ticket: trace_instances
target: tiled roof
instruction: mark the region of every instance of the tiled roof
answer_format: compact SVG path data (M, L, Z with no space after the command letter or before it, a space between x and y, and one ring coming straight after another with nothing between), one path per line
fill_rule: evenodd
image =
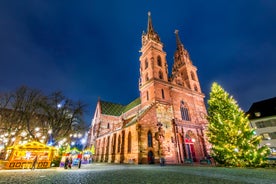
M256 119L265 117L274 116L276 115L276 97L272 98L257 102L253 103L248 112L246 113L249 114L249 119Z
M126 105L123 105L115 103L102 101L100 102L101 106L101 113L104 114L108 115L119 116L123 113L126 112L131 109L140 104L141 102L140 98L138 98L136 99L130 103Z
M120 116L122 114L124 107L123 105L119 104L117 104L109 102L101 101L101 113L104 114L116 116Z
M126 112L131 109L135 107L140 104L141 104L141 102L140 98L136 98L136 99L127 105L125 107L123 112Z

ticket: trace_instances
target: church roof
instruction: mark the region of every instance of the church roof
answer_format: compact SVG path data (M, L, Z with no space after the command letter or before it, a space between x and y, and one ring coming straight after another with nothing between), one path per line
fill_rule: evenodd
M143 116L153 105L149 105L151 106L147 106L142 109L139 113L138 115L137 113L137 115L130 118L131 119L126 120L126 125L125 126L127 127L137 122L137 119Z
M257 102L253 103L248 112L246 113L249 114L249 119L256 119L265 117L274 116L276 115L276 97L272 98Z
M140 98L136 98L136 99L129 103L130 104L124 105L116 103L109 102L103 101L100 102L101 106L101 113L104 114L108 115L119 116L123 113L126 112L131 109L135 107L141 103L141 102Z

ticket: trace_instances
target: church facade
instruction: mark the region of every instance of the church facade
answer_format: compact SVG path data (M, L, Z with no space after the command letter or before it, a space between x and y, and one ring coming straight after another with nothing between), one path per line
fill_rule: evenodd
M166 53L163 49L163 45L158 34L154 30L150 13L149 12L148 17L147 32L142 33L142 43L140 61L140 76L139 85L140 97L126 105L103 101L99 98L92 122L90 132L89 144L95 148L94 161L98 162L148 164L159 163L160 160L164 160L168 164L179 164L183 163L187 160L191 160L197 162L207 156L209 152L209 147L204 132L207 125L206 114L207 114L204 100L205 96L201 91L200 83L197 74L197 68L193 64L187 51L179 38L178 31L175 31L176 39L176 50L174 54L174 62L171 75L168 72L168 67L166 59Z

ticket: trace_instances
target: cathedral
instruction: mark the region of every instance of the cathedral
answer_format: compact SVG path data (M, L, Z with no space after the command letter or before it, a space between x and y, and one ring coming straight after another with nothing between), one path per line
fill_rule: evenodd
M207 123L206 117L207 113L204 101L205 96L201 91L200 83L197 74L197 68L193 64L188 52L185 48L181 41L177 30L175 31L176 41L176 49L174 55L174 61L171 74L168 73L168 67L166 59L166 53L163 49L163 44L158 34L154 29L150 12L149 11L148 16L147 31L142 34L142 40L141 54L139 59L140 63L139 97L126 105L109 102L99 99L96 108L92 122L90 132L89 144L95 148L94 162L121 163L148 164L159 163L160 160L164 160L166 164L177 164L186 163L186 161L198 162L209 155L209 145L204 134Z

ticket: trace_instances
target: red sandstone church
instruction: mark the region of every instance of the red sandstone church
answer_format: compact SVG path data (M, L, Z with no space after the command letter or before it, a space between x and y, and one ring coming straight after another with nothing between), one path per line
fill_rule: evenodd
M171 75L169 76L166 58L166 53L163 49L163 45L158 34L154 30L150 13L149 12L148 19L147 32L142 34L142 44L140 60L140 80L139 84L140 96L136 99L128 104L124 105L99 100L95 112L90 132L90 145L95 147L94 161L98 162L147 164L158 163L161 158L168 164L180 164L188 160L197 162L208 155L208 148L204 133L207 122L205 118L207 112L204 102L204 95L201 91L200 85L197 74L197 69L193 64L186 49L179 38L178 31L175 31L176 37L176 50L174 56L174 62Z

